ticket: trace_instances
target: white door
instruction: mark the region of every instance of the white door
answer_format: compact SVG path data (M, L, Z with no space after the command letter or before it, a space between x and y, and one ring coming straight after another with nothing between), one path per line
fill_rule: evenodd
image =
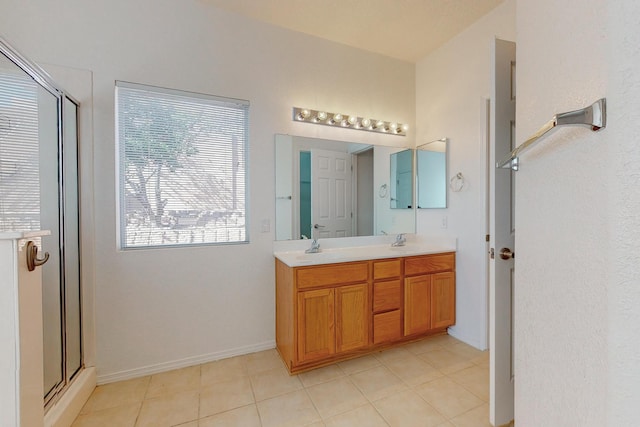
M495 426L502 426L514 419L514 401L513 332L514 248L515 227L513 203L514 173L509 169L495 169L496 162L508 155L514 146L515 128L515 43L500 40L496 40L494 54L494 88L492 113L493 123L492 129L490 165L491 187L491 216L490 230L492 253L490 265L490 421Z
M351 182L352 178L351 155L347 153L315 149L311 149L311 166L312 232L314 238L341 237L352 237L352 199L351 195L352 187Z

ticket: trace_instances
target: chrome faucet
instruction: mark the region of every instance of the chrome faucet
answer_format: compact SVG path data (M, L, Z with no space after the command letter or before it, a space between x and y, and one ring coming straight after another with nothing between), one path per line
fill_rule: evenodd
M404 246L406 242L406 238L404 234L402 233L401 233L396 236L396 240L393 242L391 246L395 247Z
M313 239L311 243L311 247L309 249L305 250L305 253L316 253L320 252L320 245L318 241L318 239Z

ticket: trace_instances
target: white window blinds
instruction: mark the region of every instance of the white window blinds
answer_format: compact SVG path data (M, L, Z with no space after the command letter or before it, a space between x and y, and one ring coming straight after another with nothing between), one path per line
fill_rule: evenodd
M40 230L40 184L39 180L38 85L0 54L0 223L0 231L17 231Z
M119 158L120 224L121 248L248 242L246 210L246 165L248 134L248 102L121 82L116 82L116 115Z

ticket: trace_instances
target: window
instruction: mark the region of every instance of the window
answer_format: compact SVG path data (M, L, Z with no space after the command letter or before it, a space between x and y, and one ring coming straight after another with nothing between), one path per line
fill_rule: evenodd
M246 210L246 168L249 102L120 82L116 82L116 103L117 143L119 154L120 247L125 248L248 242Z

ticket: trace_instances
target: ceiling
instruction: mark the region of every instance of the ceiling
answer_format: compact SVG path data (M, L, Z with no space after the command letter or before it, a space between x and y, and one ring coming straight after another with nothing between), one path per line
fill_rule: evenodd
M203 0L209 4L260 21L402 60L414 63L440 46L501 3L504 0Z

